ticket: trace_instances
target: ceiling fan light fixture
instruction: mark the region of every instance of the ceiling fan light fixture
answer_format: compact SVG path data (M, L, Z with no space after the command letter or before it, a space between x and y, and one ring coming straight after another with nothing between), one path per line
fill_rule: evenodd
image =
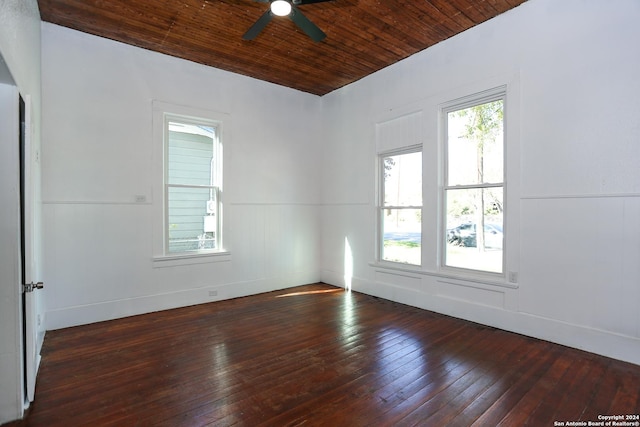
M283 0L276 0L270 3L270 7L271 11L274 15L281 16L286 16L290 14L292 8L291 4L287 1Z

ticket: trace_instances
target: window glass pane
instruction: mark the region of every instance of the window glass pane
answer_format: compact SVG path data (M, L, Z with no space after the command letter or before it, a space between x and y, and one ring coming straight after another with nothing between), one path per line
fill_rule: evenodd
M169 238L168 247L169 252L179 252L212 249L216 249L216 237L217 225L215 208L212 208L213 192L208 189L175 187L168 187L168 234Z
M410 153L383 157L384 189L384 206L422 206L422 152Z
M446 195L446 245L445 262L447 266L501 273L503 268L503 190L501 186L497 188L471 189L447 190ZM479 234L478 230L485 230Z
M447 146L447 185L451 186L460 185L469 185L485 183L503 183L503 101L499 100L447 113L447 133L448 137Z
M215 185L212 167L214 162L213 147L213 140L215 136L215 128L210 126L197 125L175 122L171 121L169 125L168 140L168 172L167 183L172 184L199 185Z
M382 259L388 261L398 262L416 265L421 265L421 209L382 209L383 221L383 242Z

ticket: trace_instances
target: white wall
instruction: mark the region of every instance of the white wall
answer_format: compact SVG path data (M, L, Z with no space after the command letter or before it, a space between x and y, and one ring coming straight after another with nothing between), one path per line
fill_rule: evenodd
M640 184L640 54L637 43L640 38L640 1L622 0L610 3L594 0L531 0L511 11L322 98L327 128L322 223L322 280L338 285L344 284L346 237L353 256L353 289L640 364L640 354ZM437 116L440 103L504 84L508 85L507 128L508 197L507 206L507 270L518 273L518 283L449 276L437 265L438 183L440 170ZM424 118L425 220L426 224L425 264L420 271L396 271L375 264L375 123L419 110Z
M315 96L55 26L43 22L43 131L46 136L43 154L47 327L52 329L167 308L246 295L319 280L319 168L321 99ZM232 254L228 261L159 268L153 263L154 215L161 203L162 188L154 176L154 142L152 136L152 100L227 114L230 120L223 125L232 132L225 136L224 192L225 244ZM135 203L135 195L145 195L147 203ZM210 298L209 291L218 293Z

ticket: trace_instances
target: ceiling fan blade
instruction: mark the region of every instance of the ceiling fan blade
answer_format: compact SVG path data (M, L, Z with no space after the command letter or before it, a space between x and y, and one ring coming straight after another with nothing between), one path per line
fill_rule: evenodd
M243 39L248 40L253 40L266 26L271 20L273 15L269 9L268 11L263 14L248 30L243 36Z
M307 18L294 6L289 16L291 20L311 38L315 41L318 42L322 41L327 35L319 28Z

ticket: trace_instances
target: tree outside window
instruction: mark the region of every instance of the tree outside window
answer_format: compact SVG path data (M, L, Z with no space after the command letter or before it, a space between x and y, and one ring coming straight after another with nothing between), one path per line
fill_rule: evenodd
M502 95L495 99L460 108L454 107L447 110L445 115L446 145L446 169L444 190L446 229L445 239L446 245L444 262L445 266L497 273L503 273L503 253L504 231L503 225L504 195L504 100Z

